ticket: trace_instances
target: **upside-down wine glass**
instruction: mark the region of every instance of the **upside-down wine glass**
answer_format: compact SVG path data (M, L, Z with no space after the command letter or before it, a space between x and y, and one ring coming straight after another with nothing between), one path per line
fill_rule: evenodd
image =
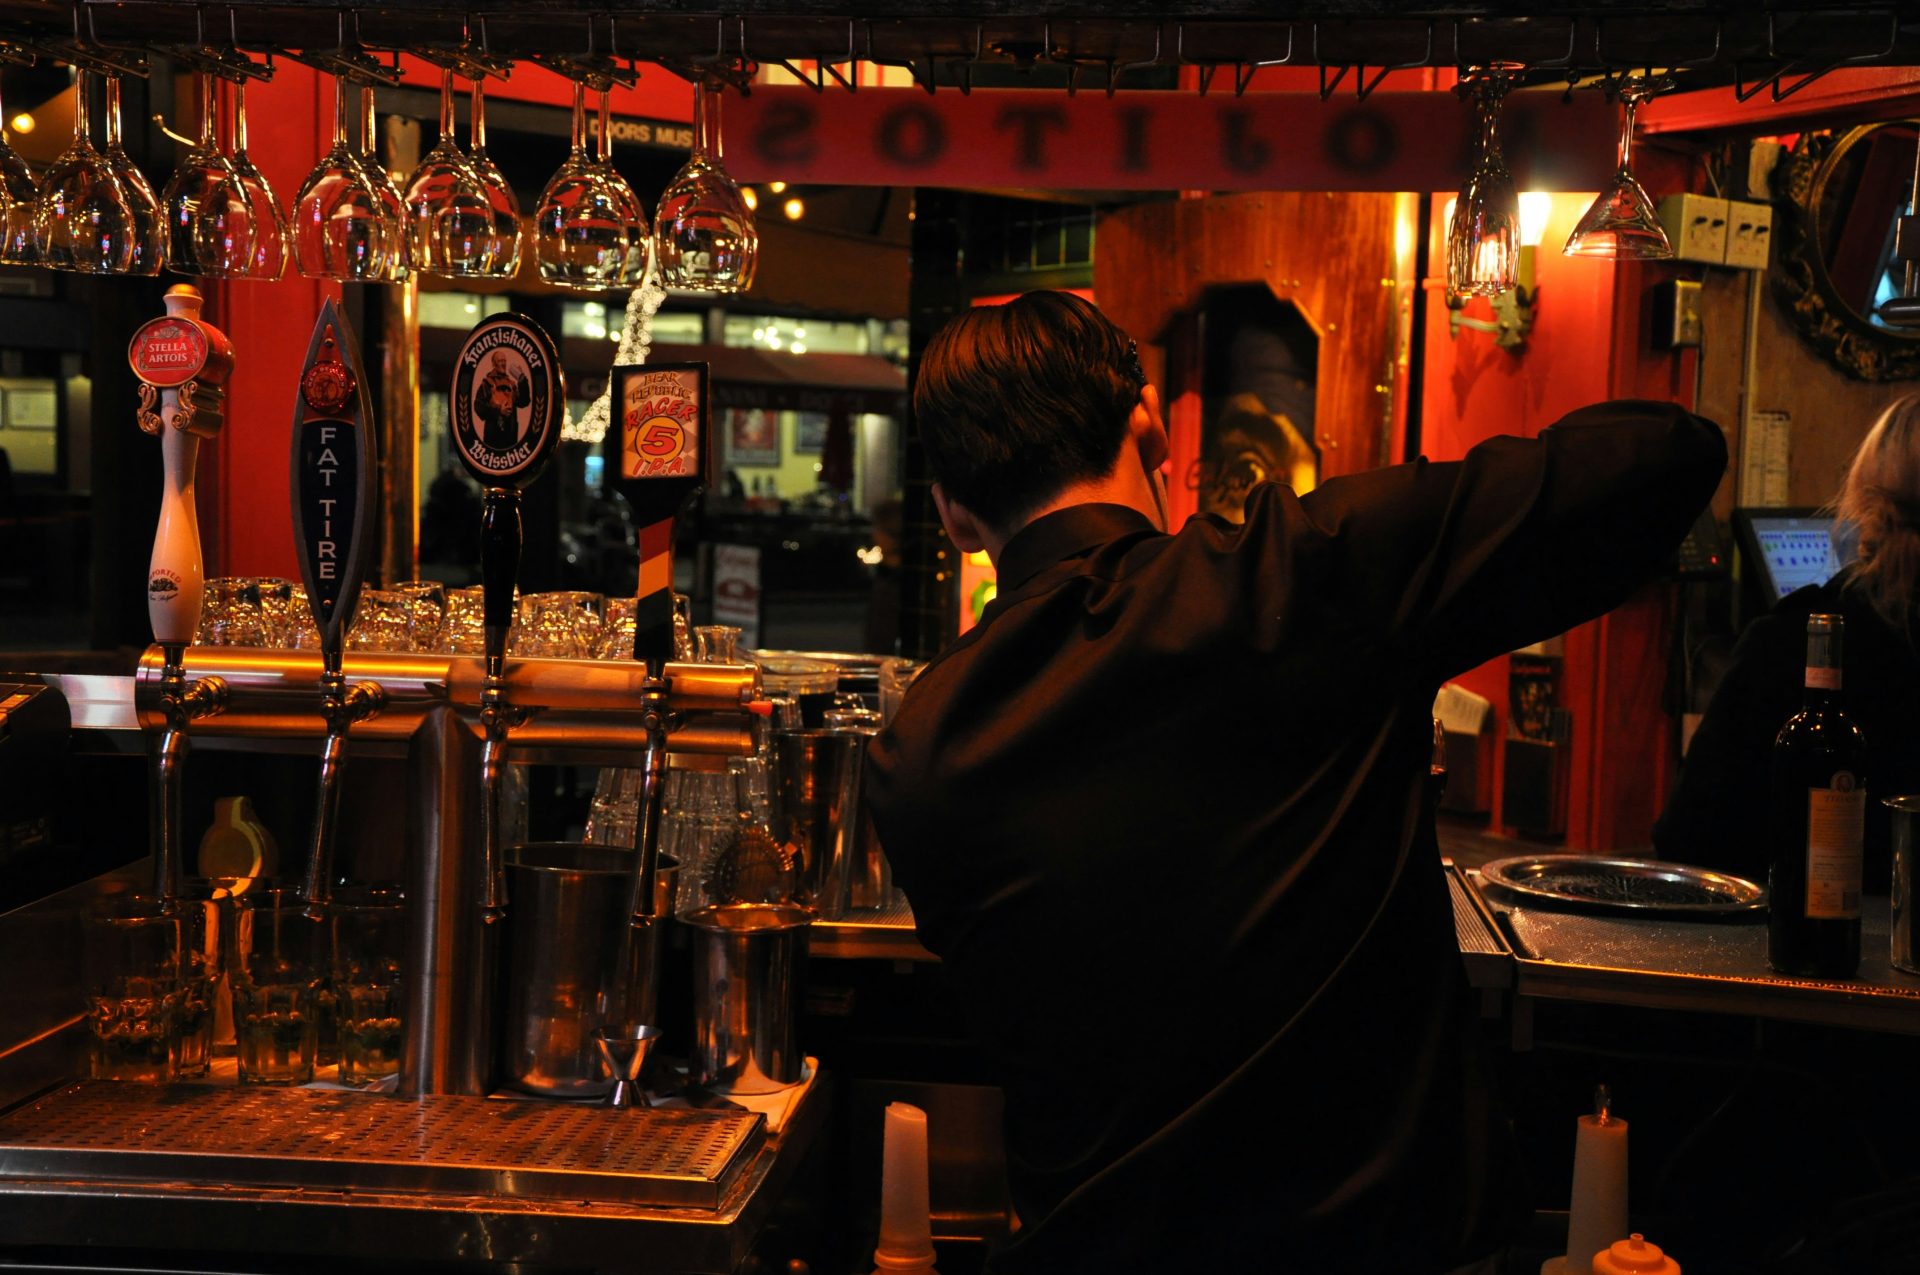
M652 230L642 200L614 167L612 159L610 88L599 89L597 164L611 188L626 217L629 247L625 264L619 279L620 287L637 287L647 274L651 249Z
M1508 78L1498 70L1474 76L1465 87L1474 102L1478 134L1474 166L1458 197L1448 235L1448 288L1452 294L1495 296L1516 286L1521 237L1518 194L1503 157L1498 132L1501 107L1508 85Z
M196 238L197 218L206 198L232 171L232 165L219 146L217 127L217 79L204 73L199 76L201 116L199 139L183 158L167 183L161 197L162 213L167 225L167 255L169 268L184 275L200 276L206 273L199 259Z
M663 192L656 215L655 258L666 288L727 293L743 292L751 286L757 261L758 236L754 216L740 189L721 164L720 93L703 83L695 86L693 149L689 159Z
M347 82L337 74L334 143L303 184L297 201L294 222L294 247L297 267L304 276L345 281L382 281L389 277L393 255L400 247L387 236L381 201L347 139Z
M255 167L248 154L246 83L234 84L234 146L231 173L210 192L200 211L196 232L196 251L203 268L213 277L277 281L285 272L289 229L284 212L264 175Z
M65 270L96 274L126 273L136 252L137 228L127 194L110 161L93 146L90 137L91 71L76 71L74 131L71 146L48 168L39 187L35 216L35 241L42 264Z
M513 191L486 149L485 97L484 78L477 78L472 82L469 127L470 141L467 159L492 212L492 229L486 245L486 264L478 273L486 277L511 278L517 274L520 266L523 240L519 205Z
M133 251L126 273L151 276L160 274L165 259L167 234L158 199L146 177L124 149L122 131L122 77L116 73L106 77L106 157L123 189L133 221Z
M631 250L630 210L622 205L617 189L585 148L585 85L576 82L574 92L570 154L545 187L535 217L535 247L541 278L556 286L577 291L603 291L617 288L627 271Z
M1564 247L1564 255L1639 260L1671 259L1675 253L1649 196L1631 172L1631 154L1637 105L1653 97L1660 85L1647 79L1632 77L1621 81L1616 90L1623 112L1616 173L1607 189L1602 191L1577 224Z
M404 201L390 171L380 157L378 139L374 87L363 84L360 89L361 126L360 143L356 156L380 208L385 242L394 245L402 244L405 231ZM387 281L402 282L407 273L403 252L396 250L389 253Z
M5 110L0 106L0 262L11 264L37 264L38 258L33 225L37 194L37 187L28 165L7 143L4 132Z
M443 69L440 112L440 131L434 147L423 157L404 190L406 263L413 270L444 276L468 276L485 272L493 233L493 213L477 177L457 144L452 86L454 72Z

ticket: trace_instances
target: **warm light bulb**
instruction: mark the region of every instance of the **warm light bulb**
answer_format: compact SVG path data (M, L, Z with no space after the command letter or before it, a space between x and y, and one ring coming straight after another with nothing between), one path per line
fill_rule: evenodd
M742 189L743 200L750 211L757 211L758 203L757 191L750 186Z
M769 189L771 193L776 194L784 193L787 188L787 183L783 181L774 181L769 183Z
M786 200L783 206L783 211L786 217L791 220L799 220L804 216L805 206L802 200L796 196Z
M1536 247L1541 244L1552 213L1553 196L1547 192L1527 191L1519 194L1520 216L1520 239L1523 246Z
M11 127L15 132L23 134L31 133L37 125L34 117L30 114L23 112L15 115L11 121Z
M804 342L796 341L791 343L789 348L791 353L796 354L804 354L807 348Z

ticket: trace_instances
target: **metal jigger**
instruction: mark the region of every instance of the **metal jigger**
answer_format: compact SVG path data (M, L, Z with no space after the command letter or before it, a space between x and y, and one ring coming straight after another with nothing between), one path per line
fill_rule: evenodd
M614 1082L603 1104L610 1107L647 1107L651 1105L639 1080L649 1055L662 1032L657 1026L644 1025L631 1029L636 1034L624 1035L604 1026L594 1032L594 1042Z
M158 706L165 725L153 751L150 832L156 895L168 899L177 896L184 854L181 844L181 775L191 721L221 711L226 689L218 677L187 681L184 672L185 650L196 635L204 591L204 573L194 493L199 442L216 438L224 425L225 384L234 366L233 346L224 334L200 318L202 298L196 289L184 284L169 289L165 301L167 314L141 325L129 344L129 363L141 383L137 419L142 430L161 439L165 484L148 579L149 618L165 659Z

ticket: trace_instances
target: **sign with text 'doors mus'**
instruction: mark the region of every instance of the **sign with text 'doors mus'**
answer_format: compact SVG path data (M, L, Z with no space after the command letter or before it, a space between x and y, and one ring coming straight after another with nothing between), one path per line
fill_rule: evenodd
M374 514L377 455L370 401L357 342L348 321L329 298L316 321L296 399L291 452L291 493L300 570L324 649L341 649L373 551L368 521Z

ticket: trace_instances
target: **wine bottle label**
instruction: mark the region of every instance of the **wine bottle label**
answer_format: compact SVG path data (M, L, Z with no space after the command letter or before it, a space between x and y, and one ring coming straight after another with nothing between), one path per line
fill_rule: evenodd
M1842 674L1839 668L1808 665L1805 669L1804 686L1811 688L1839 691L1842 687Z
M1814 919L1857 919L1860 914L1862 871L1862 847L1867 795L1850 772L1839 772L1833 778L1831 787L1808 789L1808 809L1805 916Z

